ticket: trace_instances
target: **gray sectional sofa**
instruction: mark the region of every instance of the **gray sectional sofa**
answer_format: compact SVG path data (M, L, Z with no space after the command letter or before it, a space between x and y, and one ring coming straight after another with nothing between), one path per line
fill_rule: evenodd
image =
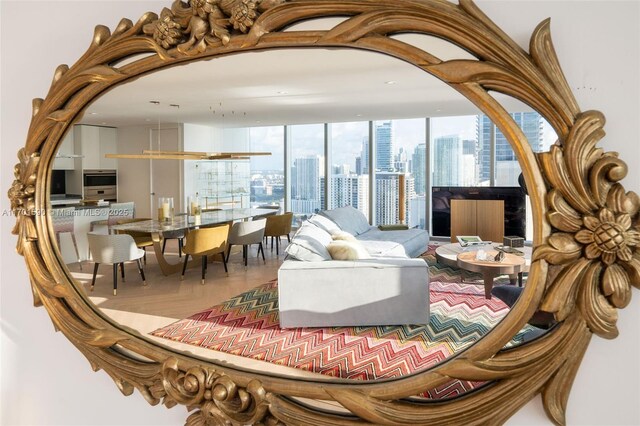
M280 327L284 328L340 326L420 324L429 323L429 304L428 271L426 262L420 258L414 258L426 251L429 240L428 232L419 229L385 230L370 226L365 216L355 208L349 206L322 212L313 216L302 224L287 248L287 257L278 273ZM366 251L364 258L349 260L333 260L327 247L334 241L333 236L350 233Z

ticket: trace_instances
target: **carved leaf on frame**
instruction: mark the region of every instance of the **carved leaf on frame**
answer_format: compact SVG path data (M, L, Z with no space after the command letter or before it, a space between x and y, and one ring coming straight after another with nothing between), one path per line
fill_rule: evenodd
M563 112L565 126L569 126L575 121L575 117L579 114L580 109L562 71L552 42L550 28L550 19L546 19L538 25L534 31L530 40L530 53L534 62L552 84L557 91L559 95L554 99L558 105L559 111Z
M617 310L626 306L631 298L630 287L640 285L640 264L637 260L640 254L640 234L638 227L640 205L638 195L626 192L618 182L627 174L627 166L614 154L604 152L595 146L603 135L604 117L598 112L592 111L580 114L564 145L554 145L549 153L540 154L541 164L547 178L554 188L549 194L549 220L558 232L551 235L546 244L534 250L534 259L543 259L554 265L559 265L563 268L553 281L542 305L542 309L555 313L558 319L564 319L576 305L593 332L603 337L612 338L618 335L616 326ZM582 224L576 220L580 217Z

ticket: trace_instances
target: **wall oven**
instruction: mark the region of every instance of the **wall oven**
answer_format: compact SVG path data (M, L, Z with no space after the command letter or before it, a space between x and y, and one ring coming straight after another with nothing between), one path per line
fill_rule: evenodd
M83 170L83 185L84 189L83 198L86 200L102 200L116 202L117 200L117 170L107 169L101 170Z

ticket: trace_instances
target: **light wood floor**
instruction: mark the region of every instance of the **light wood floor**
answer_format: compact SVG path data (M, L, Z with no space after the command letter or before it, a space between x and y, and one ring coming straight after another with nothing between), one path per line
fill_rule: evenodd
M266 372L286 376L313 378L317 380L333 380L329 376L255 360L151 336L150 332L213 306L250 289L277 278L277 272L284 259L285 238L278 256L265 244L266 263L257 257L257 246L251 246L249 254L248 266L245 270L240 247L233 247L228 265L229 277L225 273L221 262L209 262L205 284L201 285L201 272L199 264L187 270L184 281L180 281L180 273L164 276L158 266L152 249L147 249L147 263L144 267L147 285L143 286L136 264L132 262L125 264L125 283L118 276L118 294L113 296L112 265L100 265L94 290L90 290L94 262L83 262L82 271L77 263L68 265L72 274L91 302L106 315L140 337L191 355L262 373ZM169 240L164 254L170 262L178 263L184 260L178 257L177 240Z
M250 255L247 270L242 261L241 247L233 247L228 266L229 276L225 274L222 263L218 260L208 264L205 284L201 285L201 276L200 263L193 267L187 269L184 280L180 281L180 273L164 276L158 266L152 249L147 248L147 263L144 268L147 285L143 286L135 261L125 264L125 283L118 276L118 293L113 296L112 265L100 265L94 290L89 292L94 262L84 262L82 273L75 264L68 265L74 276L80 282L90 298L100 308L141 314L154 315L177 319L182 319L219 303L263 283L277 278L277 271L285 257L282 250L278 256L268 248L265 249L266 263L256 257L257 245L250 248ZM168 240L165 255L169 262L182 263L184 257L178 258L176 240Z

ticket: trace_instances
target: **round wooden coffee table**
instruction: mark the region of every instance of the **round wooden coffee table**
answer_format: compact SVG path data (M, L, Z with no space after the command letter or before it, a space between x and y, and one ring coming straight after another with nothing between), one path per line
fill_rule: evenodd
M496 251L492 245L465 247L461 247L459 243L451 243L440 245L435 250L436 259L438 263L455 268L461 267L458 263L458 255L462 253L472 253L475 257L475 252L480 249L493 252ZM523 247L518 247L517 250L523 253L523 256L516 256L524 259L525 264L524 265L519 273L510 275L511 283L515 284L517 280L522 287L522 273L527 273L530 267L532 252L532 248L528 246Z
M523 272L526 266L525 257L505 253L504 259L500 262L494 261L482 261L476 260L477 252L464 252L457 255L457 266L468 271L475 272L482 274L484 283L485 295L486 299L491 299L491 291L493 286L494 278L501 275L507 275L514 276ZM486 252L489 259L492 259L498 252L497 250L487 249Z

